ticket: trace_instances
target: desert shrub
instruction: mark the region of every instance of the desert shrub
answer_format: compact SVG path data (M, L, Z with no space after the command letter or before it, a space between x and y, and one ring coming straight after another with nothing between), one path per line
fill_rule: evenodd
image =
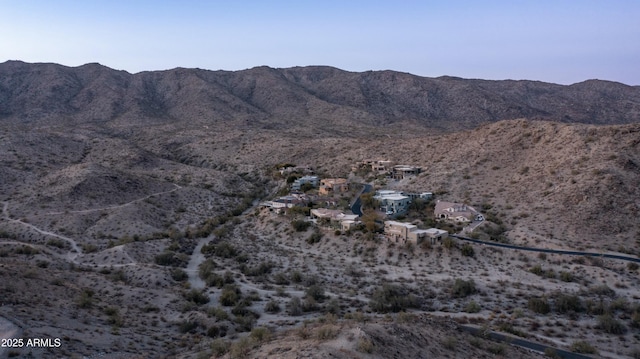
M163 266L185 267L188 263L189 257L181 253L177 253L170 251L166 251L154 257L154 259L156 264Z
M254 324L255 324L256 320L255 316L251 314L247 314L249 315L237 315L234 319L235 324L236 322L236 331L241 332L247 332L252 330Z
M544 271L540 265L536 265L528 270L530 271L530 272L539 276L544 276Z
M213 325L207 329L207 336L211 337L212 338L222 337L226 336L227 332L227 330L226 326L222 325L223 326Z
M188 274L183 270L179 268L172 268L170 271L170 275L173 280L179 282L180 282L184 281L188 279Z
M462 246L461 251L461 252L463 256L474 257L474 251L473 246L472 246L468 243L466 243Z
M578 296L560 293L555 298L555 310L560 313L575 312L579 312L583 310L582 302Z
M528 308L532 311L536 313L542 314L546 314L550 312L550 306L547 299L544 297L536 298L538 297L533 297L528 300Z
M295 220L291 222L292 227L298 232L303 232L307 230L311 224L311 222L309 222L302 220Z
M201 248L201 253L205 255L205 256L210 255L214 255L218 257L225 258L231 258L236 257L239 253L233 245L226 241L222 241L218 243L212 243L205 245Z
M230 319L228 314L223 308L219 307L211 307L213 308L209 308L208 313L209 316L215 317L218 321L222 321Z
M637 271L640 266L637 263L633 262L629 262L627 265L628 270L631 271Z
M274 266L274 263L269 261L270 262L266 262L262 261L259 265L252 267L243 267L243 273L248 276L259 276L269 274L272 270Z
M288 277L286 273L280 272L273 275L272 278L273 283L274 283L278 285L286 285L290 284L290 282Z
M251 332L250 337L257 341L257 342L261 342L265 341L269 339L271 335L271 333L267 328L263 327L258 327L251 330Z
M504 354L506 350L506 346L503 344L493 344L488 347L487 346L487 351L495 355L501 356L504 355Z
M471 301L465 306L465 310L464 311L468 313L476 313L480 312L481 308L479 304L478 305L475 301Z
M181 333L195 332L199 325L198 322L194 321L184 320L186 321L183 321L178 324L178 328Z
M615 297L616 296L616 292L605 284L602 284L602 285L590 288L590 292L593 294L601 296Z
M291 281L295 283L301 283L303 280L303 276L300 272L296 270L291 273Z
M406 289L396 285L388 284L384 284L376 290L373 294L369 304L372 310L380 313L395 312L405 311L408 308L412 308L419 307L419 300L413 295L408 293Z
M316 335L317 339L322 340L326 340L333 339L337 336L338 332L337 328L333 325L332 324L328 324L320 327L316 330Z
M453 238L448 236L447 237L443 239L442 244L446 249L450 249L454 247L455 247L455 242Z
M598 353L597 349L585 341L577 341L571 344L571 351L578 353L589 354L596 354Z
M545 357L551 358L554 359L561 359L555 348L547 347L544 352Z
M623 334L626 332L625 326L611 315L609 314L605 314L598 317L598 327L607 333L616 335Z
M458 343L456 338L452 336L448 336L444 338L441 342L444 347L445 348L449 350L455 350L456 346L457 348Z
M339 302L336 298L332 298L326 305L324 309L325 313L331 313L337 315L340 313L340 307Z
M91 308L93 304L93 300L94 292L92 289L84 288L86 289L83 289L77 301L78 307L86 309Z
M277 301L273 300L270 301L266 303L264 308L265 312L270 313L277 313L281 310L279 305Z
M306 240L306 242L310 244L314 244L319 242L321 241L323 237L322 233L318 230L315 230Z
M640 328L640 306L639 306L635 308L631 316L631 323L632 327L636 328Z
M192 290L185 293L184 295L185 299L194 303L198 305L202 305L208 303L210 299L209 298L206 294L201 291L196 289L192 289Z
M611 312L620 311L624 312L628 311L629 307L629 305L625 297L620 297L610 302L609 309Z
M211 346L212 354L216 357L220 357L227 353L228 352L231 345L230 342L223 339L217 338L219 339L215 339L211 344Z
M237 287L226 285L223 289L220 295L219 300L220 304L224 306L235 306L240 299L240 291Z
M466 297L476 292L475 283L472 279L464 280L457 278L454 283L450 290L451 296L454 298L461 298Z
M369 339L362 337L358 339L358 341L356 349L358 352L370 354L373 352L374 347L373 343Z
M20 247L15 249L15 253L17 254L26 255L34 255L39 253L38 249L35 248L30 246L24 245Z
M560 281L561 280L565 282L571 282L575 279L574 278L571 272L561 271L559 274Z
M600 315L604 314L607 310L606 306L603 300L601 298L599 301L595 302L592 300L586 300L585 303L585 309L588 314L595 315Z
M298 316L302 314L302 305L301 301L299 297L293 297L289 302L287 305L287 310L290 316Z
M232 343L229 349L229 353L231 358L246 358L255 345L254 341L248 337L243 337L237 341Z
M320 285L316 284L309 286L306 291L306 295L312 298L317 301L323 301L325 297L324 290Z

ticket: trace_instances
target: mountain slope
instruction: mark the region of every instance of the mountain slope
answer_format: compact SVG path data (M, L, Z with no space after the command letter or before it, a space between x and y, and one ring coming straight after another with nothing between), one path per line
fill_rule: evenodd
M4 121L29 121L58 123L64 118L86 121L112 122L120 127L131 121L174 121L214 125L222 123L259 128L287 129L293 127L320 126L319 120L328 127L338 128L348 124L367 126L413 123L425 128L447 131L472 128L482 123L523 117L536 119L597 124L618 124L638 122L640 118L640 88L617 83L594 80L567 86L531 81L499 81L471 80L449 77L427 78L391 71L354 73L328 67L300 67L284 69L261 67L234 72L179 68L171 70L131 74L94 64L71 68L53 64L30 64L12 61L0 64L0 114ZM341 134L349 134L347 128Z

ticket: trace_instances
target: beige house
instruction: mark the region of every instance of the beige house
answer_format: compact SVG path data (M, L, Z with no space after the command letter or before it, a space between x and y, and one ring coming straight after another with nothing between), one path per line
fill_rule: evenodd
M454 202L437 201L434 211L436 219L445 220L451 220L461 222L470 222L474 220L483 220L482 216L472 207L465 204L454 203Z
M401 180L407 178L418 175L422 170L422 168L420 167L405 165L397 165L392 168L392 177L397 180Z
M343 230L351 229L356 226L358 217L358 215L352 214L346 214L342 211L338 210L334 210L323 208L319 208L317 209L312 209L310 212L312 219L323 219L327 221L330 226L339 228Z
M408 223L393 221L385 221L384 233L388 240L398 243L408 243L421 244L423 241L428 240L433 244L447 237L448 232L443 230L434 228L426 229L420 229L415 225Z
M347 179L343 178L329 178L320 180L319 195L328 195L334 193L341 193L345 192L349 190L349 185Z

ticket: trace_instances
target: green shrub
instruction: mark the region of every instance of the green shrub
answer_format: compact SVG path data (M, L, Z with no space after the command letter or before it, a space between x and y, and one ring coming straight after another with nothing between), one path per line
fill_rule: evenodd
M199 325L196 321L192 321L187 320L180 322L178 326L181 333L195 332Z
M227 353L228 352L231 345L230 342L227 341L223 339L218 338L213 341L211 345L212 354L216 357L220 357Z
M583 310L582 302L579 297L575 295L563 294L558 294L555 299L555 307L556 311L560 313L575 312L579 312Z
M295 220L291 222L292 227L298 232L303 232L307 230L311 224L311 222L309 222L302 220Z
M314 284L309 287L308 287L306 291L306 295L312 298L317 301L321 301L324 300L325 296L324 294L324 290L321 286L317 284Z
M264 307L265 312L274 314L280 312L281 309L277 301L273 300L271 300L265 304L265 309Z
M474 251L473 246L472 246L468 243L466 243L462 246L461 251L461 252L463 256L474 257Z
M625 334L626 330L625 326L611 315L609 314L605 314L598 317L598 327L607 333L616 335Z
M475 283L472 279L464 280L457 278L452 286L450 291L453 298L461 298L466 297L476 292Z
M208 295L207 295L201 291L196 289L192 289L191 291L185 293L184 295L185 299L194 303L198 305L202 305L208 303L210 299L209 299Z
M231 286L225 286L222 291L220 295L219 300L220 304L224 306L235 306L240 299L240 291L237 287Z
M321 241L323 237L322 233L318 230L315 230L306 240L306 242L310 244L314 244L319 242Z
M252 338L258 342L262 342L267 340L271 337L271 333L267 328L263 327L258 327L253 329L252 330L250 336Z
M598 353L597 349L589 344L588 342L584 341L577 341L571 344L571 351L578 353L589 354L596 354Z
M419 300L413 295L408 293L408 290L399 286L390 284L384 284L376 290L373 294L369 304L372 310L380 313L395 312L405 311L408 308L414 308L419 307Z
M547 299L544 297L539 298L533 297L528 300L528 308L532 311L536 313L542 314L546 314L550 312L550 306Z
M172 268L170 271L171 278L175 281L180 282L184 281L188 279L188 274L183 270L179 268Z
M478 305L475 301L471 301L465 306L465 310L464 311L468 313L477 313L481 311L481 308L479 304Z
M370 354L373 352L374 347L373 343L369 339L361 337L358 341L356 349L358 352Z

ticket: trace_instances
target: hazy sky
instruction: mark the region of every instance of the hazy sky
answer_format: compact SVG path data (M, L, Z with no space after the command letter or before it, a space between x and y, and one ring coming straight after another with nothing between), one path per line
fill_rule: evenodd
M117 69L135 72L183 67L196 67L214 70L238 70L263 65L282 67L313 65L328 65L351 71L391 69L431 77L446 75L470 78L497 79L527 79L568 84L595 78L640 85L640 1L634 0L442 1L239 1L136 1L0 0L0 61L54 62L69 66L95 62Z

